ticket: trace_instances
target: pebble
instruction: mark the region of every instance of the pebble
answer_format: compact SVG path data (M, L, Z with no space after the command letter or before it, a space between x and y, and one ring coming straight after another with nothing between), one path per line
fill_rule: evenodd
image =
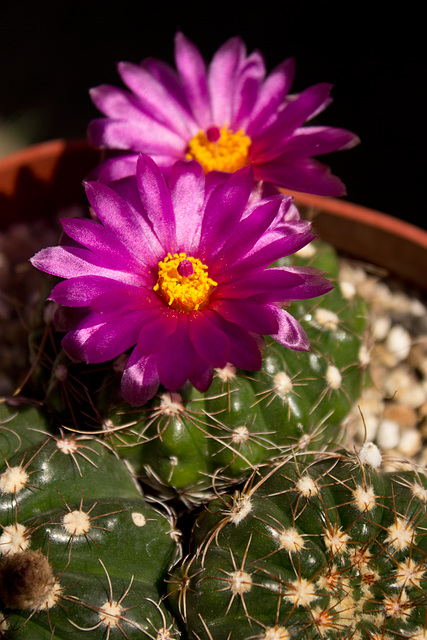
M419 453L422 447L422 435L419 429L413 429L406 430L402 434L398 447L399 452L408 457L412 457Z
M372 324L371 333L372 339L379 341L381 341L385 339L389 333L391 328L391 320L390 316L386 315L378 315L374 320Z
M403 326L396 324L389 331L385 341L385 347L395 358L396 362L400 362L404 360L408 357L411 347L412 341L408 331Z
M427 400L427 387L419 384L414 383L413 387L407 386L400 389L396 392L401 403L409 407L416 409L420 408Z
M353 446L370 440L386 452L391 461L395 455L400 460L399 464L404 467L403 458L407 456L413 462L427 465L427 307L426 300L414 292L403 290L396 280L389 281L362 269L359 262L343 261L342 272L344 280L352 283L358 292L369 303L369 317L370 333L368 338L369 358L367 365L367 376L370 381L357 406L352 411L347 421L347 446ZM359 413L363 414L364 423Z
M411 429L416 427L417 421L417 415L416 411L412 408L401 404L390 402L385 405L383 414L385 419L390 420L395 422L399 425L407 429Z
M380 448L385 450L389 449L393 449L397 448L400 442L401 438L400 428L398 423L396 421L388 419L384 419L379 424L377 433L376 437L376 441Z
M363 391L360 399L349 417L348 421L350 426L349 430L356 433L358 438L361 442L368 441L375 441L380 421L382 417L384 409L383 395L373 387L368 387ZM350 447L352 443L348 443Z

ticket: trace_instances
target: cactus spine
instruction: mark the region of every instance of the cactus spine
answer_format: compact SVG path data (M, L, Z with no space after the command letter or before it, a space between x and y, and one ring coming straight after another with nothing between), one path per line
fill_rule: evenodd
M205 395L188 386L175 393L163 392L151 405L140 410L121 405L106 414L106 432L121 425L129 425L118 434L115 430L110 441L121 455L128 456L137 472L159 485L172 487L182 496L196 498L199 491L211 487L212 477L227 484L250 473L255 466L288 451L291 446L304 450L322 448L340 440L342 422L359 396L363 382L363 366L358 357L363 343L366 320L366 309L358 297L345 295L337 283L335 289L321 298L292 304L290 310L307 331L311 346L311 353L302 353L288 349L268 338L263 357L263 366L259 372L241 371L230 365L216 372L213 382ZM320 242L301 255L292 255L292 264L317 267L338 283L339 264L335 251L329 246Z
M99 441L69 433L50 437L27 447L23 443L33 438L33 432L20 418L21 411L17 409L2 427L0 438L8 441L8 446L2 448L3 457L0 479L0 503L2 532L0 538L0 572L1 630L17 640L28 638L60 640L85 637L102 638L110 637L139 638L143 635L154 638L163 633L173 638L175 631L171 617L160 602L163 576L179 553L178 535L171 515L146 502L126 465ZM15 453L17 441L21 445Z
M290 456L279 464L251 477L242 491L236 491L233 496L221 495L212 501L199 517L194 528L191 555L171 579L170 594L176 613L185 619L189 638L213 640L259 638L263 640L361 640L405 638L426 639L427 589L427 550L425 533L427 522L427 480L425 474L410 470L386 472L381 469L381 456L376 445L365 445L358 455L343 453L325 453L314 462L303 456Z

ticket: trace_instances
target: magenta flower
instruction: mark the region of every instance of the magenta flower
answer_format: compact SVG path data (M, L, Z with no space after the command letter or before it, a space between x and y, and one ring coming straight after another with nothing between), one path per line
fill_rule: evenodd
M167 175L174 162L180 159L197 159L206 171L216 170L232 172L252 162L256 181L268 181L280 187L322 195L335 196L345 195L345 187L339 178L331 174L329 168L311 157L354 146L359 140L356 135L344 129L322 126L302 126L330 104L331 84L323 83L312 86L298 95L288 95L294 76L294 60L289 58L267 76L264 61L259 51L247 56L244 44L239 38L230 39L218 50L207 69L198 49L179 32L174 43L177 72L161 61L148 58L139 65L123 62L118 65L119 75L131 92L104 84L91 90L92 101L106 117L93 120L88 127L88 138L94 146L115 150L115 160L102 163L96 175L106 181L133 174L138 154L142 152L151 156Z
M331 284L313 268L281 267L267 268L272 262L305 246L312 238L309 223L301 220L291 198L279 194L259 199L253 196L253 170L249 165L231 175L214 173L206 177L199 163L178 162L173 166L168 184L151 157L140 155L136 167L136 175L109 186L99 182L87 182L86 192L96 218L92 220L69 218L61 220L68 243L42 250L32 258L32 264L39 269L63 278L52 290L50 299L65 307L80 307L83 317L63 338L62 346L71 359L91 363L108 361L133 348L122 377L122 392L125 400L141 406L155 394L160 384L174 392L188 380L202 392L210 386L214 367L223 368L228 361L243 369L256 370L261 366L262 335L268 334L291 349L308 350L308 340L299 323L282 307L292 300L315 297L330 290Z

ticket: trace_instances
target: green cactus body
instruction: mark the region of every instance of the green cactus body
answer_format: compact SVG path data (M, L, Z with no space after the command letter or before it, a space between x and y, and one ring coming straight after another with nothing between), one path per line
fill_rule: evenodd
M297 446L304 450L322 447L340 439L340 424L361 392L363 369L359 358L365 327L366 311L362 302L355 297L345 298L338 283L334 290L321 298L292 304L290 310L306 330L312 346L309 354L293 351L268 338L263 357L263 366L259 372L244 372L229 365L224 369L216 371L212 384L204 395L189 386L176 393L164 392L150 405L141 410L121 405L109 413L104 425L106 432L122 425L128 425L119 433L114 431L110 441L121 455L127 456L138 473L177 490L182 495L198 496L197 491L211 485L213 475L218 483L239 478L259 464ZM292 256L294 263L326 269L332 280L338 280L338 260L333 248L319 243L316 251L311 257Z
M160 603L163 576L179 553L178 537L172 516L146 502L126 465L103 444L68 432L65 436L52 436L2 459L0 482L0 507L2 531L0 538L0 630L16 639L65 640L85 637L102 638L157 638L161 633L174 638L176 632L171 617ZM0 431L0 437L24 441L28 434L28 424L20 424L18 414L7 425L10 431Z
M300 457L289 456L286 461L251 478L243 490L231 496L223 495L212 501L198 519L193 532L192 553L170 580L170 598L176 612L184 618L189 637L204 640L245 640L252 637L267 640L391 640L397 638L426 639L427 594L427 478L411 469L389 472L381 471L381 457L375 445L365 445L358 455L324 453L316 462Z
M18 401L15 402L3 400L0 400L0 449L6 459L31 446L45 441L48 431L48 422L45 416L35 408L27 405L20 404Z

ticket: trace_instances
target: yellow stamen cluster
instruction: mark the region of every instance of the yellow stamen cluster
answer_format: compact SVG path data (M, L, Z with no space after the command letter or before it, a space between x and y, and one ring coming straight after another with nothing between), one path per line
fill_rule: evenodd
M251 144L251 139L241 130L235 132L223 127L220 130L220 136L218 140L214 141L209 140L206 132L202 130L197 133L189 143L186 157L188 160L195 159L202 165L205 173L215 170L233 173L249 163L248 154L248 150Z
M197 310L207 304L210 291L218 284L210 278L209 278L206 265L202 264L200 260L191 256L187 257L185 253L173 254L169 253L164 260L159 262L158 269L158 279L153 291L158 291L166 304L176 310L189 312ZM192 267L193 273L187 277L180 275L178 268L183 261L191 263Z

